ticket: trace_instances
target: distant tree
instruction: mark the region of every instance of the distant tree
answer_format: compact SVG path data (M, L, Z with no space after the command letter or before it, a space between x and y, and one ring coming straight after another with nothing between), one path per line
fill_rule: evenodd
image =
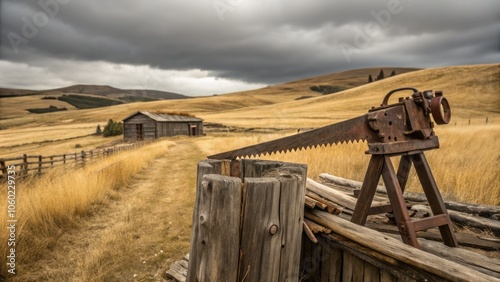
M368 83L369 83L373 82L373 77L372 79L371 73L368 78Z
M111 119L110 119L105 127L104 126L103 135L104 137L113 136L115 136L123 134L123 124L120 122L115 122Z
M385 77L383 69L381 69L377 77L377 80L381 80L385 78Z
M346 88L341 86L333 85L313 85L315 86L310 86L310 90L321 93L324 95L339 92L345 90Z
M393 70L390 75L390 77L395 76L396 75L396 71L394 70Z
M102 131L100 125L97 125L96 130L96 135L101 135L102 133Z

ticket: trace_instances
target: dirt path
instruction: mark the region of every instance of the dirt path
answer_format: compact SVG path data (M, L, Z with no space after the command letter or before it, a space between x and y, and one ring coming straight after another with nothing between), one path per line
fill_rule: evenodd
M29 274L18 276L16 280L21 281L164 281L162 274L172 261L180 258L189 251L189 240L191 229L192 208L195 195L196 163L205 157L192 140L180 138L164 155L154 161L144 170L133 178L129 185L113 192L104 204L97 205L86 215L81 217L74 228L64 231L51 251L41 259Z

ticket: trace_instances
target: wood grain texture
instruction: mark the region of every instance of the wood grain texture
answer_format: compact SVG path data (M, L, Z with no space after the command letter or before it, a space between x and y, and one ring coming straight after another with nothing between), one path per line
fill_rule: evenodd
M491 281L495 278L453 262L436 256L404 244L397 240L384 235L378 232L352 223L333 215L320 211L314 210L306 214L307 218L312 220L329 228L334 232L362 245L376 252L378 252L403 263L410 265L418 269L422 272L426 272L452 281Z
M238 178L210 174L203 176L202 185L202 191L200 203L198 223L199 225L199 237L201 241L199 245L200 249L195 249L190 257L198 256L200 268L194 279L198 281L235 281L237 277L239 250L239 228L241 204L241 180Z
M246 178L244 183L245 187L245 202L243 214L243 219L241 239L241 253L242 255L240 265L239 281L278 281L279 277L280 261L281 235L282 231L280 225L279 212L280 183L277 179L271 178ZM276 233L272 234L271 229L274 225L277 227Z

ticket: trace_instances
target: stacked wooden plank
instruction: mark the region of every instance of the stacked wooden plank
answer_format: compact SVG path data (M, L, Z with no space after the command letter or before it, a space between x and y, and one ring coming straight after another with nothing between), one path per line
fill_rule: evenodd
M458 226L464 226L477 229L482 232L490 232L496 237L500 237L500 206L493 206L463 203L451 201L445 201L445 205L453 222ZM309 179L307 189L313 191L319 191L328 197L336 197L336 195L342 194L337 201L344 207L348 209L348 213L353 210L356 201L355 197L358 193L362 183L357 181L350 180L323 173L319 177L324 181L324 185ZM427 204L427 200L423 194L415 193L405 193L404 196L408 207L415 218L428 216L431 212L430 208ZM387 204L388 200L386 196L386 191L384 186L378 186L373 206L381 206ZM490 241L497 241L496 238L490 238ZM345 200L346 195L349 199Z
M185 282L186 280L188 268L189 254L186 254L183 259L177 261L173 263L170 267L170 269L165 272L165 275L167 279L172 279L179 282Z

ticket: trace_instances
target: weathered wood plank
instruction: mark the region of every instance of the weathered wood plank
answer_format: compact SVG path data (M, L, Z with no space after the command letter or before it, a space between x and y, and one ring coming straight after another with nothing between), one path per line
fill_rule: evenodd
M496 251L500 250L500 242L496 242L487 237L481 238L476 235L465 233L456 233L457 240L459 241L460 245L465 246L491 251ZM392 225L379 224L367 223L365 226L371 229L381 232L395 234L399 234L399 231L396 226ZM438 241L442 241L441 235L435 227L426 231L421 231L417 232L417 237Z
M380 282L397 282L398 279L388 271L383 269L380 269Z
M343 261L342 278L342 282L349 282L354 281L354 264L353 259L354 261L354 256L348 252L344 252L343 255Z
M364 265L364 272L363 281L366 282L379 282L380 280L380 269L372 264L368 262L365 262Z
M329 282L341 282L343 263L343 252L341 249L337 248L329 248L329 253L328 258L325 265L326 269L324 271L328 272L328 274Z
M198 163L197 172L196 197L193 212L192 224L191 246L189 256L190 256L188 272L187 278L188 276L189 281L193 281L199 271L200 263L199 264L200 257L198 253L201 246L201 241L199 227L199 214L201 202L202 186L201 184L203 179L203 176L209 174L214 174L218 173L217 166L218 162L202 161Z
M457 211L449 210L449 215L452 221L461 225L463 225L481 229L484 230L491 230L495 236L500 237L500 221L487 218L485 218L469 215Z
M354 189L360 189L362 185L362 182L360 181L351 180L325 173L322 173L318 176L322 179L327 182L333 183L333 184L345 187L353 188ZM386 186L378 185L376 191L379 192L387 194L385 187Z
M314 234L309 227L305 221L303 224L304 229L303 227L305 233L310 240L314 243L318 243L318 241Z
M307 213L307 218L312 220L331 229L337 233L376 251L413 266L422 270L452 281L492 281L494 278L472 269L463 267L462 265L446 260L413 247L403 244L397 240L384 235L378 232L352 223L333 215L317 210L313 210Z
M327 234L331 233L331 230L323 226L318 224L313 221L309 220L306 217L304 220L307 224L313 233L316 233L321 232L325 234Z
M165 274L166 274L167 278L174 279L174 280L179 282L183 282L187 281L186 277L172 269L168 269L170 270L167 270Z
M258 160L245 160L243 162L243 171L245 182L250 177L274 178L278 180L280 184L279 193L279 225L277 225L280 233L275 235L280 237L281 244L279 252L279 281L298 280L299 274L300 257L303 225L303 219L305 196L305 183L307 176L307 166L298 164L281 162L274 162ZM248 203L248 198L245 201L245 210ZM242 236L245 236L245 231L242 231ZM261 201L264 197L261 194ZM246 189L249 186L245 185ZM246 194L248 197L248 190Z
M325 210L327 207L327 205L314 199L309 197L310 196L306 196L306 203L307 201L309 206L312 202L313 207L311 208L317 207L322 210Z
M279 281L280 258L281 238L279 199L280 195L280 182L274 178L245 178L245 203L244 207L241 240L241 255L239 281Z
M303 226L304 211L305 191L305 184L307 176L307 166L297 164L283 163L281 167L269 171L265 173L265 177L276 177L280 182L280 201L279 205L280 213L281 237L280 272L279 281L299 280L299 272L301 245L301 241Z
M341 213L342 211L342 207L328 200L321 197L315 193L306 191L306 196L313 199L326 205L326 208L329 213L337 215Z
M480 254L463 249L459 248L451 248L444 245L442 243L431 241L424 239L419 239L422 249L428 252L447 259L451 260L468 267L472 268L481 272L500 279L500 259L489 258Z
M336 191L336 190L329 187L321 184L313 180L308 178L307 181L307 189L315 193L328 200L350 209L353 211L357 200L353 197L348 196L341 192Z
M311 209L315 208L316 204L316 203L317 202L312 199L308 197L306 197L305 200L305 206Z
M203 191L201 195L199 219L198 221L201 241L201 247L195 254L199 256L200 269L195 279L199 281L235 281L237 278L239 251L239 229L241 202L241 181L239 178L229 177L211 174L203 177L202 183Z
M326 244L342 249L345 252L352 254L368 263L372 264L378 268L386 270L394 276L402 281L442 281L443 279L435 275L427 273L395 259L357 243L342 236L334 233L318 238L321 245ZM322 243L326 241L328 243Z

